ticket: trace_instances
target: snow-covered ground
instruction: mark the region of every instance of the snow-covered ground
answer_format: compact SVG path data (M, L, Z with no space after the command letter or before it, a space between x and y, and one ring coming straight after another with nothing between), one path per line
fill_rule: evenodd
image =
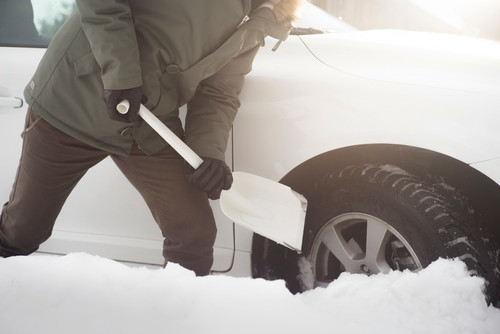
M204 333L318 333L402 333L449 334L465 333L500 334L500 310L486 304L482 292L482 279L469 276L462 261L440 260L418 273L396 272L371 276L344 274L327 288L318 288L299 295L290 294L282 281L271 282L258 279L212 276L201 278L175 264L170 264L164 269L132 267L110 260L86 254L71 254L63 257L37 256L0 259L0 334L81 334Z

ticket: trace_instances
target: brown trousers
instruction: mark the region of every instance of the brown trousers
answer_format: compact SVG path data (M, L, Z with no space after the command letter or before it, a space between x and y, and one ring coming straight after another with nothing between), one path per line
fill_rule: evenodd
M24 139L22 153L16 178L9 200L3 207L0 224L0 256L27 255L37 250L40 244L50 237L55 221L65 201L73 189L89 168L110 156L122 172L140 193L146 202L164 237L163 255L166 262L174 262L194 271L198 275L205 275L209 273L213 260L213 246L216 234L215 222L206 194L199 191L186 181L184 160L169 146L154 156L146 156L136 145L129 156L110 155L109 153L87 145L61 132L29 109L23 134Z

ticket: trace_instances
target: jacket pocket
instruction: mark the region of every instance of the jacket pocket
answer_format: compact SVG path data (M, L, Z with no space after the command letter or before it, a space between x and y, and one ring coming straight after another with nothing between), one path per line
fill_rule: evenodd
M26 116L24 129L22 133L21 132L21 137L24 138L26 134L34 128L42 118L35 112L30 108L28 108L27 114Z
M92 53L90 53L80 58L76 61L73 64L74 69L77 76L83 76L91 73L100 72L101 69L94 56Z

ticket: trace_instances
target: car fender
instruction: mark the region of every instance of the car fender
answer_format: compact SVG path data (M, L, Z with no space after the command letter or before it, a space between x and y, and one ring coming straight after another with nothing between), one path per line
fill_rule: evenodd
M500 60L490 59L491 72L484 68L475 82L470 81L470 86L446 86L448 74L444 72L435 72L433 77L416 75L412 80L399 81L360 72L354 73L339 62L339 67L330 65L311 52L307 38L292 36L275 52L269 50L273 45L268 45L258 54L241 96L242 105L234 124L234 166L236 170L243 170L278 180L291 170L305 161L326 152L350 146L369 144L390 144L417 147L443 154L476 167L500 184L500 173L491 167L481 168L481 162L500 158L500 140L497 134L500 104L500 71ZM356 63L356 57L361 57L359 47L351 50L353 59L351 65ZM331 37L315 36L314 41L331 41ZM406 60L405 66L411 68L410 60ZM427 55L429 64L433 58ZM433 71L426 67L424 71Z

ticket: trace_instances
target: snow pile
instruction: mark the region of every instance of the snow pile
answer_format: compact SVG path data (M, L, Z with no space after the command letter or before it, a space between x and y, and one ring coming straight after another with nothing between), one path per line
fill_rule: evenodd
M37 256L0 259L0 334L67 334L90 333L94 334L161 333L300 333L317 332L340 333L423 333L427 334L466 333L498 333L500 326L500 310L486 304L481 291L483 283L481 279L469 276L463 262L440 259L419 273L399 272L369 276L344 274L327 288L318 288L299 295L291 295L282 281L270 282L258 279L211 276L197 279L193 273L171 263L164 269L133 268L114 261L84 254L71 254L63 257Z

